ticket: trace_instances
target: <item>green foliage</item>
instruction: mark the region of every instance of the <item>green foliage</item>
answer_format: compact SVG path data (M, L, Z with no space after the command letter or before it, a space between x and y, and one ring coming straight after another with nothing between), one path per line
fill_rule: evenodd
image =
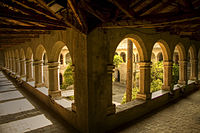
M178 64L174 63L173 62L172 76L172 84L174 85L178 83L179 77L179 68Z
M136 99L136 96L139 91L139 88L138 87L134 87L132 90L132 100ZM126 92L125 92L123 97L122 100L121 104L125 104L126 102Z
M61 85L61 89L66 89L66 88L74 83L72 72L72 66L71 68L72 62L70 62L67 67L64 73L64 81L62 87Z
M151 82L150 91L153 92L160 90L162 88L163 76L163 63L164 62L161 61L153 63L151 70Z
M115 55L113 60L113 64L114 64L116 68L122 63L123 63L123 60L121 56L117 55Z

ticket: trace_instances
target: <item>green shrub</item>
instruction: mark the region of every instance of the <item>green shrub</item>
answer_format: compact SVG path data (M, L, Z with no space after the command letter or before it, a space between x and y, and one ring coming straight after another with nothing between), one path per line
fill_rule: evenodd
M173 62L172 76L172 84L174 85L178 83L179 77L179 68L178 64L174 63Z
M66 89L66 88L74 83L72 71L72 66L71 68L72 62L70 62L67 67L64 73L64 81L62 87L61 85L61 89Z
M134 87L132 90L132 100L136 99L136 96L139 91L139 88L138 87ZM125 92L123 97L122 100L121 104L127 103L126 102L126 92Z
M115 55L113 60L113 64L114 64L116 68L122 63L123 63L123 60L121 56L117 55Z

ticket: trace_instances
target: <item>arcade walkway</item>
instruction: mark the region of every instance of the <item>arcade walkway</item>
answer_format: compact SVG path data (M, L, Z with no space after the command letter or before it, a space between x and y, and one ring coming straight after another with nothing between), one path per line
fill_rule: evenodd
M0 133L20 133L24 132L33 133L43 132L44 133L74 133L78 132L68 126L66 127L67 124L61 119L55 116L57 115L53 112L50 112L47 107L46 107L37 100L28 94L23 92L4 76L4 75L0 70Z
M31 96L29 94L25 93L18 88L4 76L2 72L0 72L0 133L15 133L30 132L30 133L34 132L36 133L40 132L49 133L49 132L56 133L76 133L76 131L69 126L62 120L58 117L56 117L56 114L50 111L36 100ZM131 122L119 128L109 132L109 133L113 132L120 133L200 133L200 101L199 103L200 95L200 89L194 93L186 98L181 100L155 112L149 115L142 119L135 122Z

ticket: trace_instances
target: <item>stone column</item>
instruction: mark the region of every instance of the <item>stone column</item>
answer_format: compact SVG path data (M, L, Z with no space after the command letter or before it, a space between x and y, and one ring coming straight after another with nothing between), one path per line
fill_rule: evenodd
M12 69L12 58L10 56L9 61L9 68L11 72Z
M139 63L138 62L140 71L139 88L139 92L136 97L138 98L136 99L141 99L146 100L151 99L150 86L150 77L151 63L149 62L140 62Z
M109 102L108 103L106 111L106 115L114 114L116 111L116 105L112 103L112 89L108 89L107 94L108 92L108 97L107 97ZM107 80L110 81L108 85L107 86L108 88L112 88L112 77L114 70L115 66L111 64L108 64L107 67Z
M38 60L34 61L33 65L34 63L35 73L35 87L42 87L43 86L42 79L42 65L43 61L41 60Z
M15 63L15 58L13 56L12 61L12 72L16 72L16 68L15 65L16 61Z
M164 79L162 89L165 90L170 91L171 90L172 76L172 69L173 65L172 61L164 61L163 64L164 68L163 79Z
M54 98L59 97L61 96L61 92L60 88L58 75L59 63L57 62L50 62L48 63L48 67L49 77L48 75L49 79L49 88L48 93L49 91L49 96Z
M26 62L26 82L28 82L33 81L32 68L32 60L31 59L27 59Z
M25 61L26 60L22 59L20 61L20 77L25 77Z
M193 80L197 80L198 78L198 60L196 59L192 59L194 60L190 60L191 66L191 75L190 73L191 77L190 79Z
M127 67L126 82L126 102L127 102L131 101L132 97L132 74L133 70L132 65L132 61L133 49L133 45L131 40L128 40L127 47Z
M179 61L179 79L178 83L182 85L186 85L187 83L187 61Z
M20 75L20 61L17 57L15 60L15 62L16 74L19 75Z

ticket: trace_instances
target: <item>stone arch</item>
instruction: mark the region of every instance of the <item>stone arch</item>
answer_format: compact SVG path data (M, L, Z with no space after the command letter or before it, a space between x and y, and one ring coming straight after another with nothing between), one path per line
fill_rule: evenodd
M157 45L158 43L161 48L163 57L163 61L168 61L172 60L171 52L169 46L166 41L165 41L161 39L161 40L156 41L156 43L154 45L157 43Z
M62 66L64 63L64 59L63 54L60 54L60 59L59 57L60 61L59 61Z
M191 45L188 51L189 51L190 57L191 59L195 59L197 56L196 50L194 49L196 49L194 45Z
M174 47L178 49L178 52L179 60L182 61L186 60L186 52L184 46L180 43L179 43ZM174 50L175 52L175 49Z
M139 60L142 62L149 60L148 59L147 51L143 41L138 35L134 34L128 34L125 36L121 39L120 39L115 47L114 51L112 53L112 60L113 62L114 54L120 42L124 40L125 39L129 39L133 42L137 49L139 54Z
M26 59L31 59L33 55L32 49L29 47L26 49Z
M23 48L21 48L20 51L20 59L25 59L25 53Z
M47 57L49 57L48 60L54 62L58 62L60 53L63 47L66 46L68 50L69 50L70 56L71 54L71 50L70 52L69 47L67 47L67 45L62 41L58 41L53 45L52 50L51 52L50 50L50 55ZM71 56L71 57L73 63L73 56Z
M151 56L151 60L154 61L155 61L156 58L155 53L152 52Z
M45 50L44 46L40 44L41 45L38 45L35 52L33 56L34 60L42 60L43 59L43 55L46 50ZM47 54L47 56L48 56L48 55Z

